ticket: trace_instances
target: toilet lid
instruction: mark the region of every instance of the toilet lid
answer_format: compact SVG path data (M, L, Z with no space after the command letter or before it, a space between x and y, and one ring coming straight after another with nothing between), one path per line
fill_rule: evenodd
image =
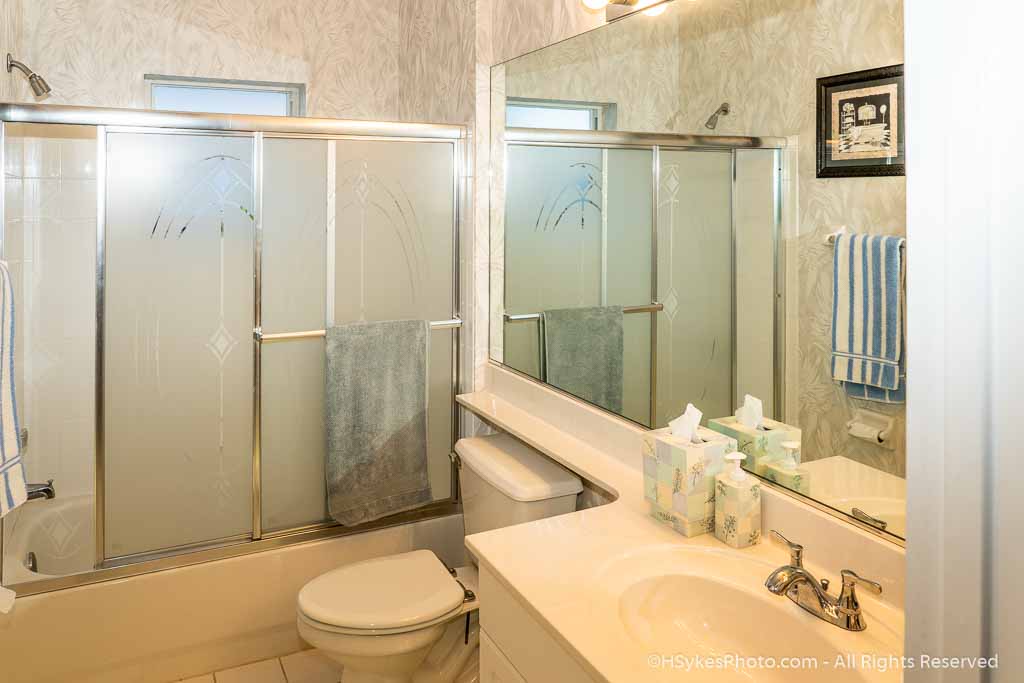
M359 562L330 571L309 582L299 593L298 604L300 612L315 621L344 628L373 630L412 626L436 619L457 609L463 603L464 591L433 552L425 549L411 552Z

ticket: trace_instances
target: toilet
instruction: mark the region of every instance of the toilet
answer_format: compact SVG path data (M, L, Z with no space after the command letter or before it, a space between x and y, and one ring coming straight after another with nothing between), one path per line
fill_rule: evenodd
M477 617L476 569L473 565L450 570L430 550L418 550L354 563L330 571L305 584L298 597L298 628L301 638L343 667L342 683L473 683L477 680L479 629ZM579 477L507 434L460 439L454 447L460 461L460 478L466 535L573 512L582 487Z

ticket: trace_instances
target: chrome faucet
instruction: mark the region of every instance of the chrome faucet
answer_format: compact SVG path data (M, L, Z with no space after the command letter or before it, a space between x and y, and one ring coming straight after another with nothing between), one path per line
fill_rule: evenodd
M52 478L46 484L27 484L26 487L28 494L27 500L32 500L45 499L50 500L55 498L56 494Z
M880 584L860 577L852 570L842 570L842 588L837 598L828 594L829 583L827 579L818 580L803 567L803 546L791 542L775 529L771 533L788 546L790 553L790 564L774 570L765 582L766 588L775 595L784 595L811 614L829 623L849 631L863 631L867 626L855 592L858 584L878 596L883 592Z

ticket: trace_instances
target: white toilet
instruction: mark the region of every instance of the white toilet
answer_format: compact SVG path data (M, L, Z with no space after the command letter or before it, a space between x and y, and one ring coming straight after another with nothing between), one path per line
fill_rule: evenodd
M458 568L454 577L432 551L420 550L346 565L315 578L300 591L298 602L298 629L302 638L343 667L342 683L471 683L476 680L478 637L475 566ZM579 477L509 435L500 435L462 439L454 447L463 465L460 474L465 530L467 535L575 511L577 494L583 490Z

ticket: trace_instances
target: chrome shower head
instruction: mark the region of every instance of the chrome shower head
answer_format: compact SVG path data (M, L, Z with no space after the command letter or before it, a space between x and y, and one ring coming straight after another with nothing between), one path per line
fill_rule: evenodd
M28 79L30 87L37 98L42 98L51 92L51 88L43 78L34 72L21 62L14 59L12 55L8 52L6 63L7 72L11 73L15 67L24 74Z
M713 131L717 126L718 121L720 116L730 114L731 108L729 102L723 102L717 110L709 117L705 123L705 127Z

